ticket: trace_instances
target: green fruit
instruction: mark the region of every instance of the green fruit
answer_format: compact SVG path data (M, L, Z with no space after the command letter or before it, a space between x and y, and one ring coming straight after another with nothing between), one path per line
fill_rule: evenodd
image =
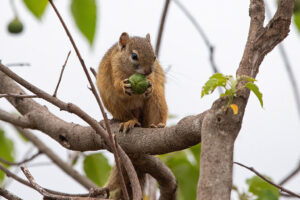
M22 32L23 28L23 25L21 21L17 18L13 19L8 25L8 31L13 34L17 34Z
M134 94L143 94L147 89L149 85L148 81L145 76L144 76L140 74L133 74L129 79L129 83L130 83Z

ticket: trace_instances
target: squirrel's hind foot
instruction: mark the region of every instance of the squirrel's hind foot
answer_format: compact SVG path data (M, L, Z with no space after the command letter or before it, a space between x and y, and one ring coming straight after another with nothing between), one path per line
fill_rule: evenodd
M141 125L141 124L137 119L134 119L130 120L126 121L128 122L124 122L120 123L120 126L119 131L125 133L127 133L129 130L134 128L135 127L140 127Z

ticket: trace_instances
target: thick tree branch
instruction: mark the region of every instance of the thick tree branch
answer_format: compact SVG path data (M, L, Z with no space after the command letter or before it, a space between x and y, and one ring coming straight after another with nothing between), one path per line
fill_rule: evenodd
M153 156L147 155L140 155L133 158L134 165L139 167L139 168L142 172L151 174L151 176L157 180L159 184L160 188L160 200L174 200L176 199L177 189L177 182L175 177L171 170L158 158Z
M214 102L212 107L205 116L203 120L201 133L202 143L200 166L200 176L197 193L197 198L201 200L226 199L230 199L232 184L232 174L233 156L234 142L240 130L245 110L249 96L249 90L245 89L240 91L237 97L232 101L239 106L239 114L233 115L232 111L225 108L228 102L228 98L221 98ZM286 37L289 31L294 2L293 0L281 0L277 12L265 29L263 26L265 13L263 0L251 0L249 12L251 18L248 38L243 57L239 67L237 71L237 75L247 75L255 78L258 72L259 67L265 55L269 52L281 41ZM245 83L240 82L238 87Z
M6 113L6 118L0 111L0 119L24 128L33 128L42 131L64 146L71 150L82 151L106 149L106 146L102 138L90 127L81 126L77 124L67 122L57 117L51 113L43 106L30 99L26 99L6 98L23 116L18 122L18 117L8 113ZM111 121L112 132L116 134L118 142L127 153L136 153L159 154L167 153L184 149L197 144L201 141L201 134L200 130L202 125L203 116L207 113L205 112L196 116L190 116L183 119L175 126L162 129L155 129L135 128L128 134L122 134L118 132L119 126L118 122ZM25 93L13 80L1 72L0 73L0 93Z

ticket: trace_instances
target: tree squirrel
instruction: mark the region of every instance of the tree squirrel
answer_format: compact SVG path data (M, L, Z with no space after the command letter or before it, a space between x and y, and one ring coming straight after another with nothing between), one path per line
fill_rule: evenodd
M120 121L120 131L127 132L136 126L159 128L165 127L167 116L167 106L164 93L165 75L155 55L150 42L150 35L146 34L146 38L138 37L131 37L125 32L121 34L118 42L109 49L104 56L98 68L97 81L98 89L105 107L112 115L114 119ZM136 73L143 74L149 82L148 89L141 95L134 94L128 79L131 75Z

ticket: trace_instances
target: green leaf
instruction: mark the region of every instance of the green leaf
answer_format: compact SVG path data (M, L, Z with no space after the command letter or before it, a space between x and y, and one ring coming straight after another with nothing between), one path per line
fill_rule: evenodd
M228 79L228 77L223 75L224 74L218 73L216 73L212 75L202 88L201 97L203 97L205 95L212 93L215 89L215 88L219 86L224 87L226 86L226 83Z
M12 140L6 137L5 134L4 130L0 129L0 157L8 161L13 162L14 162L15 152L14 148L14 144ZM0 170L0 184L4 179L5 174ZM4 164L3 164L4 166L9 167Z
M47 6L48 2L48 0L23 0L24 3L29 10L36 18L41 19L41 18L43 15Z
M297 12L295 12L294 15L294 22L300 34L300 11Z
M92 154L88 156L85 157L84 162L84 171L87 177L89 178L95 183L99 186L102 187L108 179L111 168L111 167L108 162L107 158L102 155L104 154L98 153L94 154Z
M256 200L278 200L279 198L279 189L265 181L259 177L258 176L254 176L251 178L246 180L246 182L249 186L249 191L258 197ZM268 176L267 178L271 180Z
M87 39L89 42L91 46L93 44L96 28L97 12L97 8L96 1L94 0L72 0L71 5L71 12L78 28L81 32Z
M245 84L245 87L251 90L256 96L260 102L262 108L263 106L262 93L260 92L258 86L256 84L249 82Z
M185 151L180 151L159 156L173 172L178 182L178 200L183 200L187 199L192 200L196 199L196 190L199 174L199 169L196 165L189 161L187 155Z

